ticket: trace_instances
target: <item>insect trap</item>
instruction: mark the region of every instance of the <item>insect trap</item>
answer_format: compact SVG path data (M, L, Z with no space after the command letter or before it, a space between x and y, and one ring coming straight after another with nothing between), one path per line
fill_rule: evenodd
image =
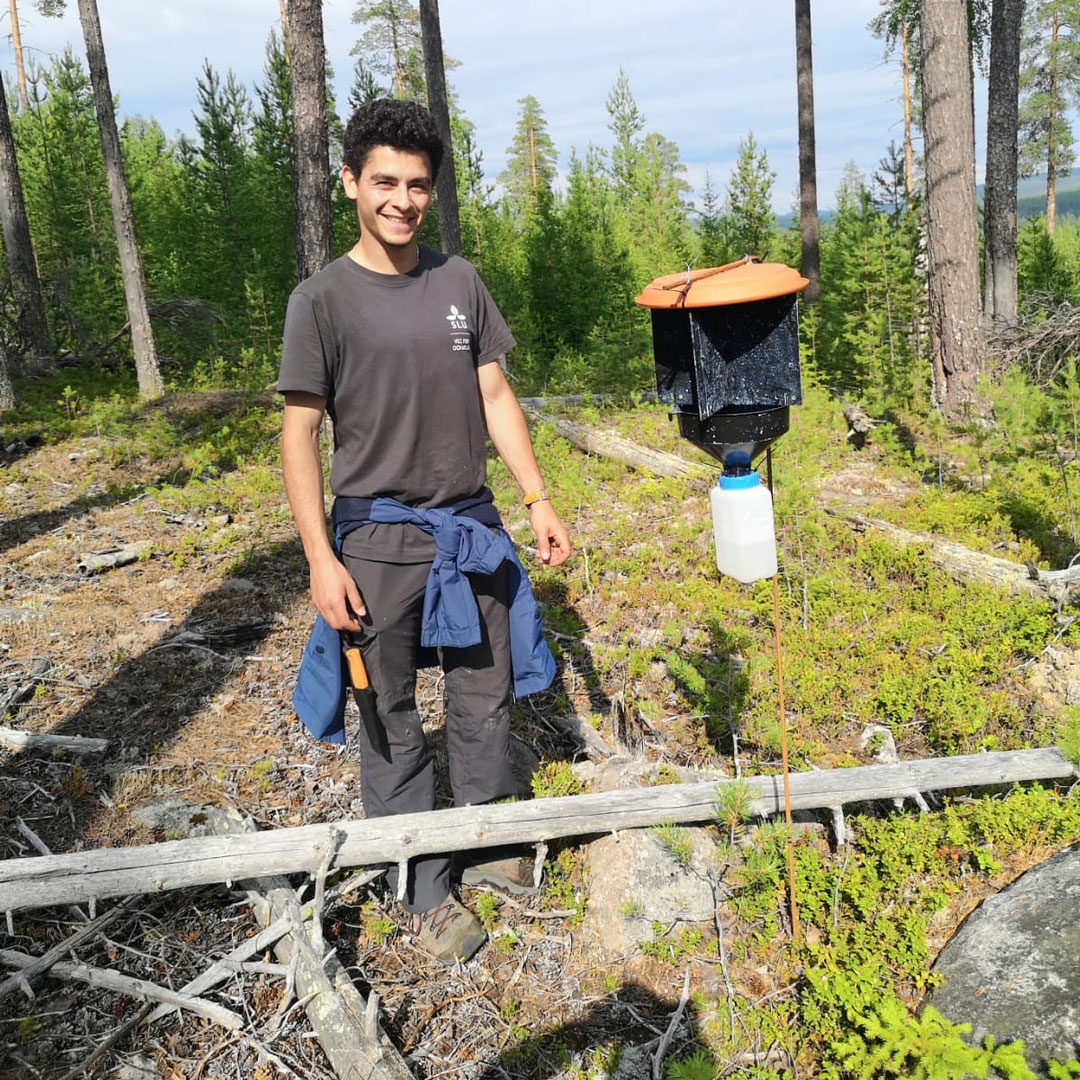
M648 284L634 302L650 309L658 396L677 418L682 436L722 462L722 472L711 496L717 567L723 573L745 583L773 576L778 569L771 493L761 482L753 464L789 426L789 406L802 403L796 294L809 283L794 270L779 263L764 263L748 258L725 266L663 276Z
M773 584L774 630L785 815L788 830L787 859L792 938L800 938L792 840L786 716L783 685L776 542L771 487L762 485L753 464L789 427L789 408L802 402L799 358L797 294L809 281L784 264L760 262L749 257L725 266L659 277L647 286L634 302L651 310L654 357L659 400L676 415L682 436L720 460L723 470L710 495L718 570L746 584L771 576Z

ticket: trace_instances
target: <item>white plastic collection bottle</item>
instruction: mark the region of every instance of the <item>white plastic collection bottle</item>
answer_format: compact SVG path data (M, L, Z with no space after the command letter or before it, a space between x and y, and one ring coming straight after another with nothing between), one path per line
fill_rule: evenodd
M771 493L760 481L756 470L742 475L722 475L711 491L711 502L717 566L719 571L743 583L749 583L773 576L778 570L774 520Z

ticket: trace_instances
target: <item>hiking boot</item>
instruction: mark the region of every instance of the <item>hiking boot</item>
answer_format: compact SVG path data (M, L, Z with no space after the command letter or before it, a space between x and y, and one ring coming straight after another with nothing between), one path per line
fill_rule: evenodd
M485 942L486 934L479 922L471 912L461 904L453 894L449 894L443 902L434 908L424 912L406 913L405 930L423 950L447 966L452 966L459 960L464 962L473 956Z
M534 882L535 859L532 855L508 854L502 857L462 866L461 880L465 884L472 886L486 885L516 895L534 895L537 891Z

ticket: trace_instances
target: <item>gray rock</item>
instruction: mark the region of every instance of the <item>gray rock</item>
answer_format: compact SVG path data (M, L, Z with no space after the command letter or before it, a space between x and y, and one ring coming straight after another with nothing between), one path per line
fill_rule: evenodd
M873 746L871 757L880 764L897 764L900 760L892 730L886 726L877 724L867 724L860 735L858 746L864 751Z
M208 836L212 834L207 817L207 808L176 798L150 801L141 805L131 811L132 818L149 829L162 832L171 838Z
M933 970L944 977L943 985L934 991L929 1001L946 1017L956 1023L972 1023L970 1042L977 1046L987 1034L999 1042L1023 1039L1028 1063L1035 1068L1051 1057L1062 1061L1080 1057L1080 848L1070 848L1030 871L1000 893L986 900L964 923L939 956Z
M710 922L714 913L714 896L707 874L716 872L714 859L715 841L705 829L687 828L691 845L690 866L683 868L664 847L654 833L648 830L626 830L594 841L587 846L586 859L589 887L584 929L607 954L622 957L632 952L640 941L653 939L653 921L661 922L666 927L675 921L689 923Z
M517 736L512 734L510 738L509 751L511 769L518 787L518 794L520 798L530 798L532 793L531 782L532 776L538 769L540 762L540 758L531 747Z

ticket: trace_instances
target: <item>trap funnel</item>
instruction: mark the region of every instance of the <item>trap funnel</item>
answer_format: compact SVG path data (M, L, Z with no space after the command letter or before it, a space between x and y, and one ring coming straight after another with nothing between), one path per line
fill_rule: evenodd
M751 461L789 428L789 406L802 403L796 294L809 283L794 270L780 263L761 263L748 258L726 266L664 276L648 284L634 302L651 310L655 368L659 400L676 414L682 436L723 462L726 473L748 472Z

